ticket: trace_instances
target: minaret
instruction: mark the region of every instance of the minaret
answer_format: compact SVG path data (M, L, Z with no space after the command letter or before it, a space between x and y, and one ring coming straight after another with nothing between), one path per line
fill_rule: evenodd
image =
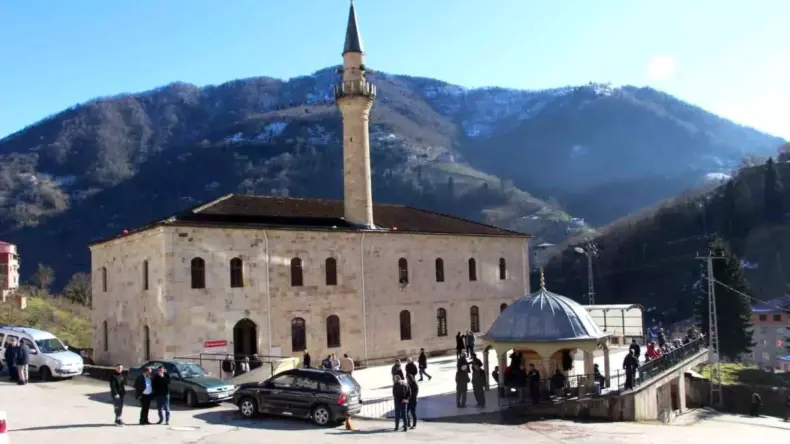
M366 68L364 64L364 53L357 23L354 1L351 0L343 54L342 81L334 85L334 96L342 115L343 125L344 210L344 217L349 222L370 227L374 227L372 198L369 130L369 115L376 96L376 86L366 80Z

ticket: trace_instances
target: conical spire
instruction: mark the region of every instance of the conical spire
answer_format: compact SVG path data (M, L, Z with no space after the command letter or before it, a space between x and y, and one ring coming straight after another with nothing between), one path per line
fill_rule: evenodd
M351 52L360 53L364 53L357 23L354 0L351 0L346 34L343 54Z

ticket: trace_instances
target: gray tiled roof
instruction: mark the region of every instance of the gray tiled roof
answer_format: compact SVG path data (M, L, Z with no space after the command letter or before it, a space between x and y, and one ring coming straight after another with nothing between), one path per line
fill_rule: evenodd
M484 338L491 341L508 342L543 342L564 341L602 338L607 336L594 322L585 308L569 298L542 289L518 300L501 313Z

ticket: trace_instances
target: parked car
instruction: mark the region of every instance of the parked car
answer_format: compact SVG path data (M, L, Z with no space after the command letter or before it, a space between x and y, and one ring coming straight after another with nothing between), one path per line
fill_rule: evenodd
M238 388L232 402L237 405L242 416L250 418L260 413L298 417L311 420L316 424L322 426L335 425L360 412L362 407L358 382L350 375L335 371L306 368L300 368L282 372L263 382L243 384Z
M73 352L59 339L51 333L33 328L13 326L1 326L0 331L0 360L3 359L5 348L12 337L19 344L26 344L30 350L30 358L29 371L31 375L36 374L45 381L55 378L68 378L83 374L83 360L81 356ZM7 364L3 362L4 367Z
M0 444L9 444L10 441L7 430L7 415L5 411L0 411Z
M193 407L203 404L214 404L229 400L233 397L236 387L221 379L212 376L196 363L186 361L166 360L155 360L129 370L126 377L126 384L133 387L136 379L142 372L144 368L151 368L153 373L160 367L164 367L171 380L170 389L171 397L185 400L188 406Z

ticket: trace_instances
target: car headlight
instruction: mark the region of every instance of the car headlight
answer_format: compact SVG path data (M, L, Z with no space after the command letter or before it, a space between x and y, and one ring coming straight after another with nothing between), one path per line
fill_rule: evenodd
M218 393L219 391L219 389L217 388L209 388L208 390L207 388L207 393Z

